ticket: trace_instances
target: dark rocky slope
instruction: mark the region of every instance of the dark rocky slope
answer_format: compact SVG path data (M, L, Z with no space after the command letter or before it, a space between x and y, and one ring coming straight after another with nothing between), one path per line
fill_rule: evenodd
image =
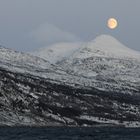
M140 122L140 95L135 95L116 93L107 92L98 90L93 88L92 90L86 89L82 89L71 87L71 86L52 83L47 79L32 75L28 74L23 74L15 72L15 73L0 67L0 125L37 125L41 126L66 125L73 126L71 125L79 126L84 125L107 124L121 124L127 126L140 126L139 122Z

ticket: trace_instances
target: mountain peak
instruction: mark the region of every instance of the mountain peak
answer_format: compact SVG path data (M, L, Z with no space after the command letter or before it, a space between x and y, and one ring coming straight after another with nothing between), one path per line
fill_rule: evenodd
M74 55L77 57L81 57L79 58L83 57L83 58L95 56L104 57L110 57L125 58L140 59L140 52L133 50L127 47L121 43L115 38L109 35L101 35L97 37L93 40L94 41L88 42L84 47L83 46L81 50L82 54L77 55L79 54Z
M133 50L127 47L120 42L115 38L113 36L107 35L103 34L105 35L101 35L97 37L92 41L91 40L91 45L93 43L95 46L101 49L101 48L108 49L110 49L108 51L115 49L114 52L117 48L118 52L120 49L120 51L124 50L122 51L130 49L128 50L131 51L129 50L133 51Z
M118 41L116 38L110 35L104 34L98 36L93 40L99 40L110 41L110 40L114 41Z

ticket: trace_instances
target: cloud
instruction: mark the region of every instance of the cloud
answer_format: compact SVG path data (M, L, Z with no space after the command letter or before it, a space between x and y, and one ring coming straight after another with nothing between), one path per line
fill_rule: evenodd
M51 24L46 23L41 25L38 28L31 33L31 36L35 39L40 43L43 43L44 45L56 43L61 42L73 42L80 41L80 38L79 38L75 35L71 33L65 31Z

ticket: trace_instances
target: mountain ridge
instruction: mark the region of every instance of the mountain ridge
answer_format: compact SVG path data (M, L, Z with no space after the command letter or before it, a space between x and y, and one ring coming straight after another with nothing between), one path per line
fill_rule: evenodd
M127 47L121 43L115 38L109 35L104 34L104 35L97 36L95 39L89 42L73 43L59 43L49 47L43 48L35 52L32 52L31 54L42 58L47 60L51 63L53 63L53 64L73 56L73 57L83 57L98 56L107 57L111 57L115 58L116 57L128 59L133 59L140 60L140 52L138 51L136 51ZM79 54L80 50L84 55L82 56L82 53Z

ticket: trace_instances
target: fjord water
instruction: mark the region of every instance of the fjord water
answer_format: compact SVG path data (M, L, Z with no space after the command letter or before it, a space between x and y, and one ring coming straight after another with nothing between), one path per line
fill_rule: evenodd
M140 128L127 128L109 127L103 127L79 128L57 127L38 128L20 127L0 127L0 140L140 140Z

